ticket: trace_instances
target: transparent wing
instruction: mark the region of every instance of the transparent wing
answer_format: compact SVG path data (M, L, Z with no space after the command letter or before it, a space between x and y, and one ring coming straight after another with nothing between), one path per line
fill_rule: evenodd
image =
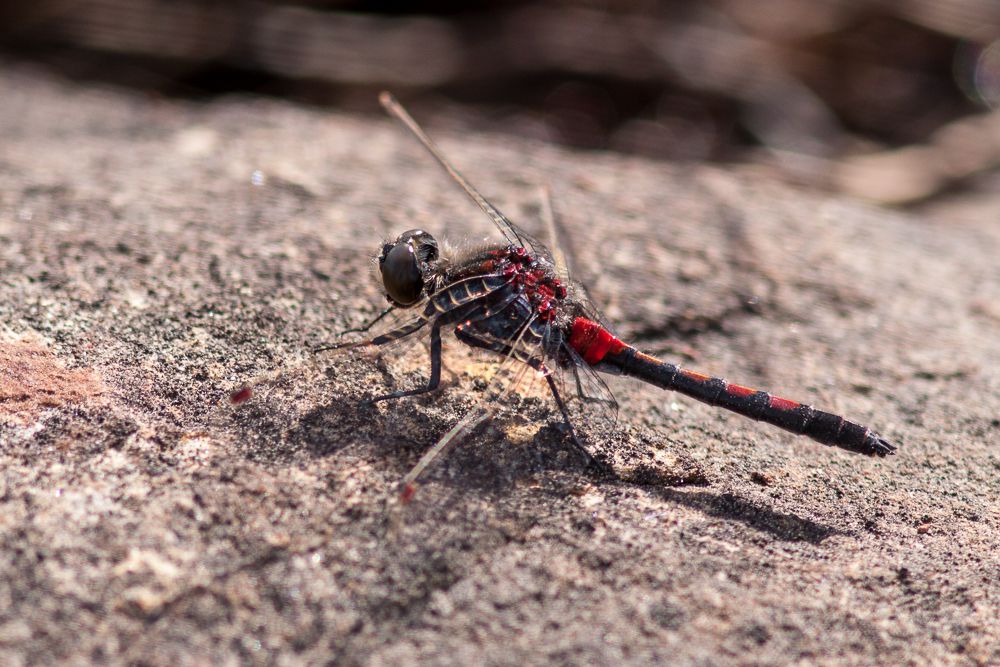
M533 373L531 360L542 357L541 340L532 333L532 319L528 319L521 329L514 343L509 345L511 351L504 357L476 405L433 446L425 453L411 471L401 480L401 498L405 503L412 498L416 490L415 481L437 458L467 437L505 405L508 398L517 392L519 386Z
M478 301L489 302L492 295L510 284L512 278L506 278L499 274L485 274L471 277L458 281L406 308L394 308L378 317L372 326L359 329L367 335L361 340L340 342L318 348L317 351L335 351L367 346L386 347L417 332L427 324L443 316L447 316ZM481 317L488 317L497 305L490 303L482 308ZM508 303L513 297L506 297Z
M476 327L474 322L463 322L456 327L456 335L468 344L508 356L512 356L535 369L542 376L549 376L562 403L559 407L566 410L572 425L576 427L599 425L602 429L606 426L611 426L617 421L618 404L609 388L595 371L564 341L562 333L550 322L534 319L518 343L514 344L507 338Z
M542 206L542 216L548 238L548 246L551 251L552 261L556 272L557 278L565 284L569 284L571 269L560 240L560 236L552 203L551 188L547 186L541 186L540 191Z
M408 129L450 176L493 222L510 244L525 247L531 251L533 255L555 265L551 252L547 247L515 224L482 195L449 161L421 127L391 94L384 91L379 95L379 100L386 112Z
M382 353L389 350L401 357L412 344L425 339L421 332L427 324L439 318L458 318L472 322L494 315L508 306L517 296L515 291L495 297L496 293L510 283L510 279L497 274L486 274L459 281L408 308L389 308L367 325L355 330L365 335L361 340L343 341L318 347L314 351L336 356L360 348L365 348ZM260 374L230 393L230 403L239 404L251 399L261 385L273 383L288 373L319 362L319 357L314 356L287 363L272 371Z
M565 389L567 405L575 411L580 410L612 422L617 420L619 406L611 390L595 370L583 360L575 350L567 344L563 343L561 353L571 360L569 364L554 369L555 381Z
M400 103L389 92L381 92L379 99L381 104L389 114L407 128L444 169L449 175L487 215L510 243L523 246L529 249L536 258L549 262L562 277L569 277L569 265L562 254L554 255L550 248L516 225L483 196L451 163ZM592 302L585 287L576 281L568 281L574 289L576 298L582 302L591 319L606 327L606 322ZM546 219L553 247L561 247L557 239L555 218L553 214L549 195L546 191L543 195L545 207L543 214Z
M596 322L607 329L607 323L600 311L594 304L588 290L584 284L573 278L574 273L571 259L564 251L568 246L562 242L559 223L552 203L551 190L548 186L541 187L542 215L551 247L554 264L558 278L571 288L573 299L576 303L583 316Z

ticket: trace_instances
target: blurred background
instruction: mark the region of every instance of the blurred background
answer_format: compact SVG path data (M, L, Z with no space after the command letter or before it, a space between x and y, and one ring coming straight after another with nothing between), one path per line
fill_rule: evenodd
M9 62L31 62L74 80L133 87L158 95L206 99L239 91L275 96L325 108L374 113L376 91L390 87L429 127L513 134L580 148L636 154L663 160L723 163L764 170L806 186L911 208L940 205L941 201L997 201L1000 177L1000 0L621 0L500 0L476 2L357 2L329 0L36 0L0 4L0 56Z

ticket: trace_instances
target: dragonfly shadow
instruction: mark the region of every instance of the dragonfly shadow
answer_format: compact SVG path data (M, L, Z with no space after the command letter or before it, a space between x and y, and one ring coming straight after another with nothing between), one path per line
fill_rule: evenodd
M546 423L529 440L517 436L517 424L494 424L480 431L475 439L450 454L455 466L452 470L461 470L462 474L455 478L471 488L505 494L525 485L542 482L542 477L564 473L594 481L613 478L613 472L601 460L593 460L580 450L556 423Z
M441 491L508 496L523 487L555 474L549 481L557 485L565 484L564 474L598 483L639 486L669 502L689 507L707 515L741 523L786 542L802 542L818 545L830 537L845 532L818 522L768 508L729 492L718 493L689 487L704 484L705 480L682 480L673 485L669 481L645 482L617 473L618 466L599 455L596 462L588 461L556 423L551 420L530 434L517 435L518 420L502 420L479 429L469 438L447 453L422 479L423 483L438 486ZM286 446L292 450L316 457L332 456L347 447L362 447L401 478L435 440L434 434L442 433L450 427L448 415L432 415L417 401L396 401L390 411L382 412L361 400L348 399L319 406L304 414L285 436Z
M422 483L433 483L471 491L504 494L546 472L566 472L596 480L614 478L601 460L589 461L556 423L550 421L539 428L527 427L517 419L505 418L483 425L443 455L421 478ZM285 435L286 451L321 457L334 455L348 447L365 450L402 478L439 436L445 433L460 415L430 412L420 403L426 399L393 401L390 408L374 407L363 400L348 400L319 406L303 414ZM528 428L528 436L518 428Z
M379 415L379 409L362 398L353 397L345 400L322 405L302 414L294 428L290 430L287 436L290 446L305 454L320 458L333 455L349 447L367 449L380 458L405 458L418 448L408 433L432 431L435 427L434 421L417 408L397 403L387 415Z
M657 491L658 495L665 500L695 509L707 515L742 523L758 531L770 534L783 541L790 542L805 542L816 546L833 535L843 535L845 532L812 520L781 512L759 505L731 493L715 493L708 491L691 491L672 488L664 488Z

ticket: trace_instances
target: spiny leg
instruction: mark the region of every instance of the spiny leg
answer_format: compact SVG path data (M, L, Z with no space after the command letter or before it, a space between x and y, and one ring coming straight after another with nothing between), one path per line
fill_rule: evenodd
M426 316L417 316L412 320L394 329L378 335L370 339L359 341L348 341L336 343L314 349L314 352L319 352L331 350L342 350L356 348L373 346L377 347L391 343L414 333L427 324L428 320Z
M367 402L373 404L380 401L389 400L418 395L434 391L439 387L442 367L442 340L440 330L442 324L438 321L431 327L430 344L430 350L431 370L427 386L409 390L401 390L373 398Z
M350 333L363 333L367 332L387 315L396 309L396 306L389 306L366 324L360 327L347 329L337 334L338 338ZM344 346L343 342L314 347L312 352L317 353L334 349Z
M313 348L314 353L368 346L378 346L393 342L418 330L430 321L446 315L454 321L469 313L472 302L479 300L506 286L507 282L502 280L496 284L487 282L497 277L490 275L470 277L456 282L446 289L426 298L421 305L408 306L405 310L418 311L421 314L413 314L413 319L392 329L367 340L338 342ZM360 328L346 330L339 335L355 332L367 332L389 314L403 310L397 306L390 305L369 322Z
M571 418L554 380L551 374L546 374L545 378L562 416L569 433L572 442L579 452L584 458L588 466L598 466L599 462L589 453L578 438L572 424Z
M480 320L486 317L494 316L507 308L517 294L512 292L511 296L500 300L498 304L492 306L473 303L440 314L431 326L430 347L431 369L428 384L424 387L411 390L402 390L374 398L370 403L386 400L418 395L435 391L440 385L440 381L442 365L442 346L441 327L453 324L459 320L464 320L469 323ZM382 337L376 337L373 341L377 346Z
M426 317L418 316L411 320L392 330L379 335L374 338L360 341L343 341L313 348L312 352L316 354L327 351L342 350L363 347L384 345L408 336L422 328L427 322ZM254 395L256 387L261 384L276 379L278 371L274 371L260 376L229 394L229 402L236 405L246 402ZM397 309L391 306L358 331L366 331L392 311ZM287 371L287 366L279 372Z
M523 361L526 365L539 372L543 373L562 416L572 442L584 459L587 465L603 469L607 468L587 451L577 436L568 411L552 376L541 359L536 357ZM455 329L456 338L469 346L490 350L506 356L518 357L512 351L514 347L503 341L484 338L482 333L460 326Z

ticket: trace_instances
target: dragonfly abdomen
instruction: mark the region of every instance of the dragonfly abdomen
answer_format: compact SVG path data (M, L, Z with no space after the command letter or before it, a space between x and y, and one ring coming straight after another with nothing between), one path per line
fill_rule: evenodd
M805 435L821 443L868 455L884 456L894 452L895 447L869 428L835 414L819 410L805 404L776 396L766 392L730 383L723 379L687 370L647 355L626 344L622 349L602 356L601 365L613 367L625 375L634 377L664 389L673 390L711 405L724 408L741 415L779 427L799 435Z

